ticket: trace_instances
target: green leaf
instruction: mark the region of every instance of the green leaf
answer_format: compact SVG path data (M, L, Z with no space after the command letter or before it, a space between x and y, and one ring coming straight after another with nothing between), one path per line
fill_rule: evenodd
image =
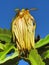
M0 52L0 64L4 62L17 56L18 56L18 52L16 48L14 47L15 46L10 43L7 43L7 46L6 44L5 48L3 52ZM8 58L9 57L6 58L7 53L12 49L16 50L15 51L15 53L11 56Z
M18 56L18 51L16 51L10 56L6 57L2 60L0 60L0 64L4 63L5 62Z
M47 36L43 39L39 40L35 45L35 48L38 48L43 46L47 44L49 44L49 35Z
M42 55L43 60L44 59L49 58L49 50L45 51Z
M12 48L14 46L8 45L8 47L6 47L6 49L2 52L0 52L0 60L2 60L5 56Z
M4 44L0 43L0 49L4 50Z
M10 42L11 40L11 35L7 34L0 34L0 40L7 42Z
M37 54L37 50L31 50L30 54L29 55L29 59L31 63L31 65L45 65L45 64L38 53Z

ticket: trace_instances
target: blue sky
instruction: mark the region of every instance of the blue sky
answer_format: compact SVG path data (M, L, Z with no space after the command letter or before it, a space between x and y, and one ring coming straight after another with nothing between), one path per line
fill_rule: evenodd
M17 13L13 11L17 8L23 9L21 8L30 8L28 9L33 8L34 8L34 7L39 9L37 11L33 11L29 12L32 14L30 15L33 15L36 21L36 35L40 34L38 35L42 36L40 37L43 38L47 35L49 34L49 28L48 30L49 26L49 0L0 0L0 26L1 28L5 28L10 29L11 21L12 23L12 19L15 15Z

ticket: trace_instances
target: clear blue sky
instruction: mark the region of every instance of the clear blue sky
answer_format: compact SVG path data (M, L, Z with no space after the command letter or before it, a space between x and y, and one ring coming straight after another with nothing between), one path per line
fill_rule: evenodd
M12 21L12 19L15 15L17 13L14 12L15 8L21 8L19 9L26 8L33 8L34 7L39 9L36 11L32 11L30 12L34 17L35 18L37 27L36 28L36 35L40 34L41 38L45 37L48 33L49 35L49 28L48 30L49 26L49 0L0 0L0 26L1 28L5 28L10 29L10 25Z

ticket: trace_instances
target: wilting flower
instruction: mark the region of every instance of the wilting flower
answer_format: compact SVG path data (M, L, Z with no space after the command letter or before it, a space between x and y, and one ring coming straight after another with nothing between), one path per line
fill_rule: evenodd
M31 17L31 13L30 15L29 10L22 9L16 16L12 23L12 31L13 37L13 41L15 41L18 49L19 51L22 50L20 51L28 50L28 51L32 49L30 48L35 48L34 39L35 34L35 30L36 24L34 19L32 15Z

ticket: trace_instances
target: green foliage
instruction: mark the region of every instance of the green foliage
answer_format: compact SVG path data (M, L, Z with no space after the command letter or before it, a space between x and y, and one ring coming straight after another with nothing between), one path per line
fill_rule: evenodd
M5 29L0 28L0 34L7 34L11 35L11 31L4 28Z
M2 34L4 33L0 34L0 40L7 42L10 42L11 40L11 35L7 34Z
M16 57L19 55L19 53L18 51L17 48L15 48L14 44L11 43L12 34L11 33L10 30L2 29L0 28L0 64L1 64L11 59L15 58ZM37 50L35 49L33 50L33 49L30 52L27 58L31 62L31 65L45 65L45 62L43 62L44 59L49 58L49 50L46 50L46 52L43 52L43 54L40 55L40 54L38 54ZM43 47L45 45L49 44L49 35L47 35L46 37L40 40L35 44L35 48L40 48ZM13 49L15 50L14 53L11 56L7 56L7 54ZM3 44L3 42L1 42L1 41L5 41L5 44ZM49 49L49 46L48 46ZM43 49L42 49L43 50ZM6 57L7 56L7 57ZM21 57L22 58L22 57ZM14 65L15 65L15 64Z
M30 54L29 55L29 59L32 65L45 65L45 64L42 60L41 56L38 54L37 50L31 50Z
M11 41L11 37L12 35L10 31L11 30L3 29L0 28L0 40L7 42L10 42Z
M48 50L42 54L43 59L49 58L49 50Z
M49 35L48 35L43 39L39 40L35 45L36 48L39 48L47 44L49 44Z
M1 49L4 50L4 44L0 43L0 51Z
M18 52L17 54L16 50L13 54L13 55L6 57L5 56L3 60L0 60L0 64L4 63L5 62L18 56Z
M15 49L14 45L7 43L5 44L7 45L2 46L5 48L3 50L5 51L0 52L0 64L5 62L6 61L10 59L12 59L17 56L18 56L18 52L16 48ZM6 57L7 53L12 49L16 50L15 51L12 56Z

